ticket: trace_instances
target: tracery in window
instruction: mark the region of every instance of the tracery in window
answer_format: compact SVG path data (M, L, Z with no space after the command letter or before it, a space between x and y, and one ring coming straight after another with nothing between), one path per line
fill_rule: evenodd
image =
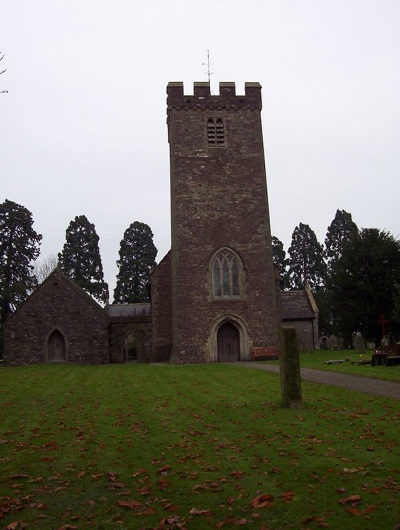
M222 117L210 117L207 122L207 135L208 145L211 147L223 147L225 144L225 139L224 122Z
M212 276L213 296L217 298L222 297L239 297L241 293L241 272L242 268L238 258L235 254L225 248L215 256L212 265Z

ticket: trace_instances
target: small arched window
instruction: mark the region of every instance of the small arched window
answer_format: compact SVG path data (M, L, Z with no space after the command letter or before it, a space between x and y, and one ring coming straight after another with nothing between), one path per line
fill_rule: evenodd
M237 255L227 249L224 249L217 253L214 258L212 264L212 289L214 298L227 298L240 297L242 293L242 284L243 270L241 262Z

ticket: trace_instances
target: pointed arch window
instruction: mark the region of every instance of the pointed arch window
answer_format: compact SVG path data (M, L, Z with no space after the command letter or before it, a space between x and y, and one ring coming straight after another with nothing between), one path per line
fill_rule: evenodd
M212 290L214 298L238 298L242 296L243 292L243 267L239 257L234 253L227 249L223 249L214 256L211 269L212 273Z
M209 117L207 123L207 135L208 145L211 147L224 147L225 143L225 132L224 121L222 117Z

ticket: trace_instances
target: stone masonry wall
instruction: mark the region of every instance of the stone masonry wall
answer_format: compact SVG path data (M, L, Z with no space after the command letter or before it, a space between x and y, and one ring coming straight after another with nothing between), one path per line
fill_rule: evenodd
M184 96L182 83L168 84L168 116L171 170L172 272L173 314L173 362L204 362L209 360L209 335L213 322L225 315L237 315L247 328L251 346L278 345L278 322L267 191L261 121L261 86L257 83L246 84L245 96L236 96L234 83L220 83L220 95L211 95L209 83L195 83L193 96ZM209 269L210 261L215 252L225 246L238 254L244 266L245 278L245 295L240 299L213 299ZM208 118L222 118L224 123L225 141L223 147L208 146L207 123ZM246 358L251 352L241 352Z
M172 281L171 274L171 256L169 252L158 265L151 275L151 295L152 317L152 362L162 362L169 361L172 347L172 298L171 285Z
M111 319L110 328L110 356L111 362L124 362L124 345L125 339L128 335L132 335L134 337L137 350L137 362L149 362L151 358L151 341L152 337L151 322L151 317L143 317L135 319L132 317L126 320L117 318Z
M310 352L315 350L314 336L313 323L311 320L307 321L292 321L284 323L289 325L295 329L297 334L297 340L300 353L301 352Z
M108 318L105 312L84 293L75 288L63 275L55 271L43 283L5 324L5 342L4 363L10 365L18 365L32 363L47 362L48 358L47 342L53 331L58 330L65 338L66 361L80 363L109 363L108 338Z

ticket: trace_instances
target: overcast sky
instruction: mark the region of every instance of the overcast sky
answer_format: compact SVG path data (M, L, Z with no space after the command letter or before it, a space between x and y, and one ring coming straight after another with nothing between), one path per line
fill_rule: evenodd
M400 0L205 0L198 2L175 0L0 0L0 51L5 54L0 69L8 69L0 78L0 90L8 89L8 94L0 94L0 203L7 198L31 210L35 229L43 235L40 261L62 250L67 226L78 215L85 215L97 228L106 282L114 289L119 247L124 231L134 220L146 223L152 228L159 261L170 248L169 160L166 123L166 86L169 81L183 81L187 95L193 93L193 81L207 81L207 48L210 52L212 93L217 94L219 81L236 81L237 93L244 93L244 81L259 81L263 87L263 124L272 233L282 240L287 251L294 228L301 222L310 225L321 243L338 208L350 212L358 227L386 229L399 238L400 202Z

